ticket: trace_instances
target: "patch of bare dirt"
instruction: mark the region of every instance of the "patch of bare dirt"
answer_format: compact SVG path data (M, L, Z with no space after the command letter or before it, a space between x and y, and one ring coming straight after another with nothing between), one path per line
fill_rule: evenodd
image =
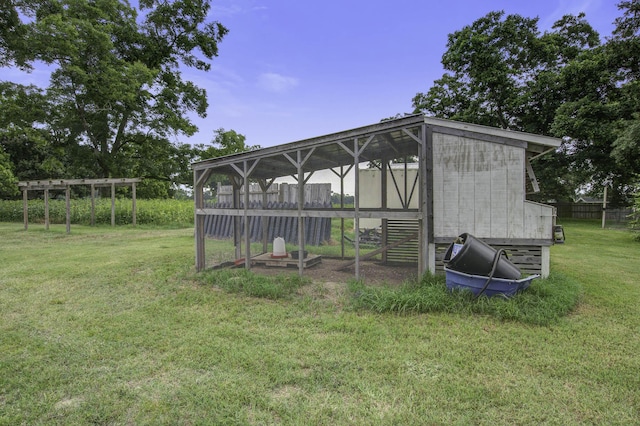
M361 261L359 266L360 268L360 278L367 284L399 284L405 281L416 278L418 273L417 265L412 264L394 265L387 265L377 261ZM355 279L355 264L343 269L338 269L343 265L349 261L347 260L323 257L321 262L304 270L304 276L308 278L315 283L332 283L344 284L351 280ZM298 274L297 267L290 268L259 265L252 266L252 271L258 274L270 275L287 274Z

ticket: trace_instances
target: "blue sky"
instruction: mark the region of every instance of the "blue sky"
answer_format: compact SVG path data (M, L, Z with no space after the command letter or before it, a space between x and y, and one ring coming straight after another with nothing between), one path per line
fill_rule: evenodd
M426 0L326 0L322 1L288 0L214 0L210 18L218 21L231 30L219 46L219 57L214 59L211 71L206 73L188 69L183 71L183 77L208 90L209 108L206 118L192 117L200 132L190 138L180 137L176 142L209 143L216 128L232 129L246 136L248 144L265 147L304 139L374 123L399 113L411 112L411 101L417 92L425 92L444 72L440 63L448 35L492 11L503 10L507 13L539 18L541 31L548 30L563 14L583 12L602 38L611 34L614 19L620 15L615 0L542 0L532 1L510 0L451 0L438 2ZM33 83L45 88L49 73L46 68L38 68L28 75L13 69L4 69L3 79L21 83Z
M374 123L398 113L411 112L411 101L417 92L424 92L444 73L440 61L446 49L447 35L492 11L499 10L528 17L538 17L541 31L550 29L553 23L565 14L584 12L587 19L603 38L612 34L614 19L620 15L615 0L490 0L486 1L452 0L438 2L423 0L335 0L313 1L289 0L217 0L210 15L231 30L220 45L219 57L215 59L210 73L184 73L197 84L207 89L210 104L207 118L194 120L201 131L187 141L207 144L217 128L232 129L246 136L249 145L270 146L304 139Z

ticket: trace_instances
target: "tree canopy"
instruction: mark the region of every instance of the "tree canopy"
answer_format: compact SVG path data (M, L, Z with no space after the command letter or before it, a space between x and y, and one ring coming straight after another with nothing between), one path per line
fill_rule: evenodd
M214 137L209 146L201 144L199 144L194 147L197 153L198 159L203 159L215 158L236 153L258 149L261 147L258 145L247 145L245 136L233 130L226 130L222 127L214 131ZM226 185L231 183L228 176L220 175L213 175L209 181L219 182Z
M604 183L612 186L615 203L624 203L637 187L640 170L639 76L640 56L639 28L640 2L621 1L618 6L624 13L617 20L613 36L604 43L582 14L565 16L554 24L550 31L541 34L538 28L538 19L492 12L450 35L442 61L446 73L425 93L418 93L413 100L414 111L446 118L563 138L562 147L556 153L537 160L533 165L541 181L542 192L538 198L570 198L578 189L601 188Z
M209 70L210 62L218 53L218 44L228 31L224 26L208 17L211 9L209 0L139 0L137 8L122 0L68 0L28 1L13 0L0 14L0 66L16 66L27 70L33 66L47 65L53 68L48 88L27 87L5 82L0 87L0 137L14 164L16 151L11 144L37 146L56 155L67 177L101 177L135 175L169 181L181 173L178 169L196 155L189 147L172 141L181 136L194 134L197 129L189 118L190 112L205 117L208 103L205 91L182 77L181 70L189 67L204 71ZM24 179L28 169L18 166L14 172ZM26 99L28 107L27 114L19 114Z

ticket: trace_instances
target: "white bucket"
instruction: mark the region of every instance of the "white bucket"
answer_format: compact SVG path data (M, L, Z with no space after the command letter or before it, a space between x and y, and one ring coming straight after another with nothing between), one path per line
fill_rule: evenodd
M273 248L272 257L287 257L287 254L285 246L285 241L282 237L278 237L274 239L273 244Z

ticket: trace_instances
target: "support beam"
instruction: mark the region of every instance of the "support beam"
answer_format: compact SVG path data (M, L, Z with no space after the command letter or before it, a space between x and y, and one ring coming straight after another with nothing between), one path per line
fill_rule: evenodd
M114 227L115 225L115 183L111 183L111 226Z
M45 189L44 192L45 215L45 230L49 230L50 223L49 210L49 189Z
M244 225L245 247L245 269L250 271L251 265L251 255L250 248L251 250L250 231L250 226L248 213L250 198L250 191L249 174L250 174L248 162L245 160L243 163L243 174L244 196Z
M93 182L90 186L91 198L90 196L91 204L91 220L90 222L91 226L95 226L95 185Z
M234 248L235 246L235 260L240 259L242 255L241 244L241 226L240 217L233 217ZM241 179L235 176L231 177L233 192L232 203L234 209L240 210L240 189L242 185Z
M201 179L203 174L206 174L206 170L205 172L194 171L194 196L195 210L194 214L195 240L195 250L196 254L195 267L198 272L203 270L206 266L205 255L205 248L204 225L205 216L199 215L197 213L198 209L204 209L204 193L203 189L206 179Z
M70 210L70 185L67 185L65 192L66 215L66 233L69 234L70 232L71 215Z
M433 233L433 157L432 153L433 137L433 133L431 128L424 123L420 132L419 145L419 173L421 182L419 195L419 199L421 216L420 220L419 253L419 274L422 275L428 271L435 272L435 253L431 257L430 248L435 249Z
M302 213L304 202L304 186L305 182L304 177L303 163L308 159L308 155L303 161L302 157L302 153L299 149L297 152L297 169L298 191L298 258L299 277L303 275L304 267L304 256L303 254L305 249L304 220Z
M360 217L359 212L360 187L359 176L359 159L358 138L354 138L353 143L353 153L355 173L354 178L354 211L355 215L354 220L355 236L354 240L355 252L355 279L360 281L360 255L359 232L360 227L359 222Z
M530 159L526 159L526 173L532 186L534 193L536 193L540 192L540 188L535 175L534 171L530 162ZM526 193L526 189L525 187L525 191Z
M24 231L28 230L28 193L27 189L23 189L23 211Z
M388 206L388 187L387 189L388 181L387 175L388 171L388 160L384 158L381 162L381 207L384 211ZM383 218L381 222L382 234L382 240L383 244L387 244L388 232L388 218ZM387 252L383 251L382 260L385 264L387 261Z
M136 182L132 183L132 224L135 228L136 225L137 215L137 211L136 190Z

